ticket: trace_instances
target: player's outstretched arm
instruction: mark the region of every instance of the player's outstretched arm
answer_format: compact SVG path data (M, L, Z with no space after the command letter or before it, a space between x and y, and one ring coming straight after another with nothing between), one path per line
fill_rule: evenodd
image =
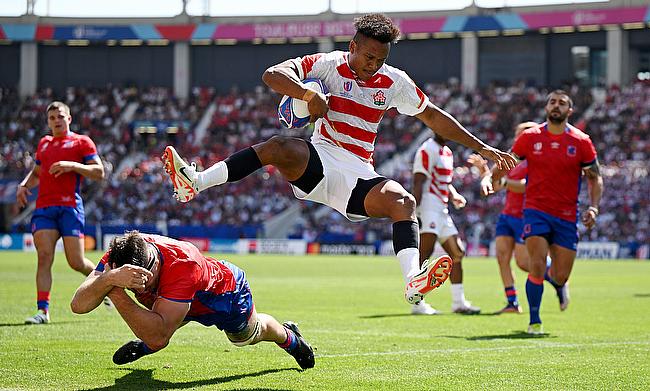
M124 320L136 336L144 342L152 351L157 351L167 346L171 337L174 333L182 324L183 320L188 312L190 307L190 302L178 302L160 298L156 300L151 310L141 307L130 298L122 288L115 287L110 291L109 296L118 311Z
M593 164L587 167L583 170L587 179L588 185L588 193L590 201L590 206L582 215L582 223L589 229L595 225L597 217L599 213L599 206L604 186L602 177L600 171L600 167L597 159Z
M449 114L429 102L425 110L420 113L416 117L422 121L435 132L446 139L454 141L459 143L478 152L482 156L487 159L494 161L499 168L506 170L512 169L516 164L516 159L508 153L501 151L486 144L472 134L459 123Z

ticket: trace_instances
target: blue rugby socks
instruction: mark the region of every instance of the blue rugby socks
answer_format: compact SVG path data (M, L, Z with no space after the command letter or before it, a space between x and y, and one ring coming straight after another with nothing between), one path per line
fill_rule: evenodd
M526 291L527 299L529 304L530 320L529 324L541 323L541 319L539 313L544 289L543 282L544 280L540 278L536 278L529 274L526 283Z
M519 306L517 294L517 291L514 286L505 287L505 292L509 306L515 307Z

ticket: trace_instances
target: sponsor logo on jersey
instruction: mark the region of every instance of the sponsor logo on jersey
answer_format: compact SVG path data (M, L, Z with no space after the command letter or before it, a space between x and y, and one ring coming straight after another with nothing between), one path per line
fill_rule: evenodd
M576 146L572 145L569 145L567 148L567 155L572 157L576 156L577 151Z
M67 149L72 148L74 145L74 141L67 141L63 144L62 148Z
M373 103L378 106L380 106L385 105L386 99L386 97L384 93L380 90L374 94L372 95L373 99Z
M559 149L560 145L558 142L552 142L551 144L551 148L554 149Z

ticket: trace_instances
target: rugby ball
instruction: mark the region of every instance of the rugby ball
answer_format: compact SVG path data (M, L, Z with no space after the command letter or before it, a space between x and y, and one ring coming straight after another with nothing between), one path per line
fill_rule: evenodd
M278 109L278 117L280 122L284 127L298 129L309 125L310 115L307 102L302 100L293 98L284 94L281 100ZM325 94L329 93L327 88L320 79L309 78L302 81L302 82L306 87Z

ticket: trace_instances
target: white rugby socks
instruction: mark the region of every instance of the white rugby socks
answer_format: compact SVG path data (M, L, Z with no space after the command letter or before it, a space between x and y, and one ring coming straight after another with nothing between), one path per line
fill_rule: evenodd
M228 168L225 161L221 161L202 171L197 173L197 177L196 181L199 191L202 191L208 188L213 186L220 185L226 182L228 178Z
M411 277L412 277L418 273L420 269L419 260L419 250L416 248L404 248L397 253L397 258L399 262L405 282L408 283Z

